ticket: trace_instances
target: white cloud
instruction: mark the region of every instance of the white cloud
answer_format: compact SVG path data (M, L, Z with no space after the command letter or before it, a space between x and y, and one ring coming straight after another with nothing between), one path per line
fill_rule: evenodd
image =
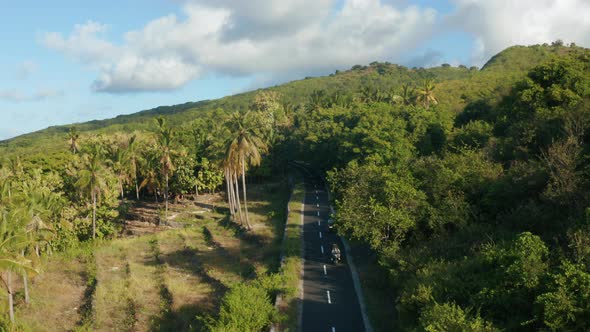
M19 79L26 79L28 78L38 70L38 66L36 62L30 60L26 60L17 65L16 76Z
M381 0L346 0L339 5L333 0L255 0L251 1L233 0L192 0L183 7L184 16L168 15L147 23L142 29L126 32L122 45L116 45L105 39L107 26L94 22L76 26L71 34L65 37L58 33L46 33L42 41L45 45L94 68L100 72L92 87L96 90L110 92L151 91L175 89L207 73L230 75L255 75L292 78L298 78L301 74L322 73L376 60L392 60L408 52L430 36L436 20L435 10L415 7L398 8Z
M457 10L450 18L451 24L473 34L475 38L474 61L479 65L493 55L507 47L517 44L526 45L541 43L550 43L560 38L566 42L574 42L580 45L590 46L590 2L586 0L488 0L453 0L457 6Z
M31 94L27 94L14 90L0 90L0 101L9 102L23 102L40 101L52 98L60 97L64 95L64 91L48 88L42 88Z
M109 62L112 57L119 55L119 49L109 42L102 38L108 29L107 25L101 24L93 21L89 21L85 24L81 24L75 25L74 29L69 37L65 38L59 33L54 32L46 33L43 37L41 41L46 47L59 51L70 57L83 63L92 64L100 64Z

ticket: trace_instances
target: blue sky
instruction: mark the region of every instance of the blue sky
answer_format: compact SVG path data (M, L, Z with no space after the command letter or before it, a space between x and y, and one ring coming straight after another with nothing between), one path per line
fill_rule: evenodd
M313 75L322 75L372 61L387 61L414 66L431 66L446 62L451 64L480 65L493 54L510 45L549 42L558 38L584 46L590 46L590 4L584 0L522 0L515 4L507 0L298 0L121 0L115 6L103 1L42 1L22 0L18 2L5 1L1 14L0 90L0 140L54 125L108 118L160 106L220 97L251 89Z

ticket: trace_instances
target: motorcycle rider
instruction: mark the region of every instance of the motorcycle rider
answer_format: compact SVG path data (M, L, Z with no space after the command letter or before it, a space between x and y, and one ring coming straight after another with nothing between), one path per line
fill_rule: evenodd
M331 257L333 262L335 263L339 263L341 259L341 253L339 248L337 244L335 242L332 246L331 253L332 257Z

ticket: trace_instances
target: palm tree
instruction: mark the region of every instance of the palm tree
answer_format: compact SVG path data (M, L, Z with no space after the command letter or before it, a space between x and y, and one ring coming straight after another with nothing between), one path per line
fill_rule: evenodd
M255 131L255 127L251 120L250 112L240 113L242 112L235 112L230 122L232 129L232 137L228 142L226 152L226 161L234 171L238 170L241 171L243 196L244 200L245 218L248 229L251 229L248 213L247 202L247 193L245 177L246 175L246 169L250 166L258 166L261 161L261 157L260 150L265 151L267 147L265 143L260 139L259 134Z
M128 165L127 152L123 146L116 144L112 144L110 148L110 162L112 169L116 176L118 181L119 190L121 201L124 199L124 184L128 182L130 174L128 170L129 166Z
M12 282L12 273L16 273L22 275L26 273L33 274L38 272L32 266L32 262L20 254L27 245L27 239L22 222L21 215L13 209L9 209L6 203L0 206L0 270L2 272L1 280L7 290L9 306L9 315L11 322L14 322L14 292Z
M79 135L75 128L76 127L70 127L68 135L68 137L70 144L70 149L74 155L79 150L78 143Z
M137 139L136 141L137 136L133 134L129 139L127 146L127 153L128 169L127 167L129 177L134 180L137 201L139 199L139 189L137 173L138 173L138 168L139 154L137 148Z
M28 248L22 248L21 255L26 258L26 253L27 249L32 248L38 258L40 255L40 246L43 244L48 244L54 236L54 232L46 222L50 216L52 208L56 208L57 202L48 193L43 191L33 183L25 182L23 185L23 190L16 201L18 204L15 210L18 211L22 219L28 244ZM25 303L29 304L28 279L27 271L24 270L22 275L25 294Z
M423 103L426 109L429 109L431 103L437 105L438 101L434 94L435 85L433 79L425 79L421 87L417 91L417 101Z
M142 170L141 175L143 179L139 186L139 190L142 190L143 188L147 188L148 192L154 194L155 200L158 203L158 193L161 187L161 182L159 168L159 157L157 152L151 149L146 151L145 157L141 159L141 165L140 169Z
M3 166L0 170L0 181L2 181L2 188L0 188L2 191L6 192L8 200L12 195L12 188L14 183L18 181L23 172L23 168L18 155L17 157L8 161L7 165Z
M84 156L84 168L80 171L80 176L76 184L79 189L85 194L90 196L93 211L92 218L93 232L93 241L96 236L96 211L97 201L106 188L106 184L104 176L104 167L101 161L102 155L99 145L91 145L89 153Z
M174 166L172 162L171 156L172 152L171 146L172 142L172 130L166 126L165 118L159 117L156 119L158 126L159 132L158 139L158 143L160 150L161 156L160 161L161 169L163 173L165 180L165 191L164 195L165 199L165 218L168 219L168 204L169 182L169 177L174 170Z
M407 106L408 105L412 104L415 98L415 89L411 86L408 84L403 84L402 87L401 93L400 95L402 103Z

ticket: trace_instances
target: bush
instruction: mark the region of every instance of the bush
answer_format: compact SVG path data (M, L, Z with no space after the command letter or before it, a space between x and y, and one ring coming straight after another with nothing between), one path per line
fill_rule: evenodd
M553 283L550 291L538 297L537 302L543 306L543 310L544 322L547 326L556 331L587 331L588 326L590 326L590 274L586 272L584 265L576 265L565 261L562 265L562 272L553 276Z
M209 323L209 330L216 332L243 331L261 331L271 325L277 317L277 313L269 295L265 289L253 283L237 283L223 298L219 317L216 322Z
M486 332L499 331L491 323L487 322L477 315L476 317L470 317L469 313L465 311L455 304L445 303L441 305L437 303L421 312L420 323L426 332L460 332L464 331L475 332Z

